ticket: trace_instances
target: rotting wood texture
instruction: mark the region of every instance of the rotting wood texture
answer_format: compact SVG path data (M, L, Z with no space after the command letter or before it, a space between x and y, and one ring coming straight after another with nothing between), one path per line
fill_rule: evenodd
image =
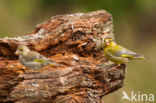
M50 20L40 24L36 26L35 30L29 34L22 36L10 38L4 38L0 39L0 102L25 103L90 103L100 103L103 96L117 90L123 86L123 82L125 75L125 65L114 65L102 67L98 67L98 65L103 64L107 65L108 61L105 57L103 53L102 46L102 42L104 38L114 38L113 31L112 16L107 12L103 10L87 13L81 13L62 15L51 17ZM32 50L37 51L58 63L63 65L59 66L47 66L42 69L38 71L33 71L23 66L19 63L18 58L14 53L16 49L19 44L23 44L28 46Z

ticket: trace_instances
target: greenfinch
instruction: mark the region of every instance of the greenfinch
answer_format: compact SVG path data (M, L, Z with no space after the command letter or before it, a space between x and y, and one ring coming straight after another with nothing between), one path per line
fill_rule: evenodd
M136 59L144 59L146 58L142 55L136 54L136 53L129 50L117 44L111 39L104 39L104 46L103 44L104 48L104 53L105 55L109 60L118 64L122 64L128 62L129 60Z
M45 66L50 65L54 65L58 66L58 64L53 62L53 60L49 59L37 52L33 51L30 50L27 46L23 45L19 45L15 53L15 54L19 56L19 60L23 66L24 66L30 69L34 70L38 70L44 67Z

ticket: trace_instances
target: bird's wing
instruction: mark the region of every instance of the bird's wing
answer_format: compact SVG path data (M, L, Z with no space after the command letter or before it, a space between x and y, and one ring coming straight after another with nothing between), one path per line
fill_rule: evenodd
M33 58L34 60L32 61L41 63L50 62L48 63L53 62L51 59L49 59L46 57L38 53L38 52L33 51L31 52L35 54L38 55Z
M117 63L121 63L128 62L128 58L124 58L120 56L113 54L112 53L112 52L108 50L107 52L106 50L106 56L111 60Z
M22 57L26 60L24 61L30 62L34 62L34 60L39 59L39 55L41 55L39 53L34 51L31 51L29 52L25 55Z
M130 59L145 59L145 57L143 55L137 54L136 53L125 48L119 45L117 45L115 46L110 49L109 48L109 52L113 53L111 54L115 56L122 57Z
M119 45L114 46L111 50L110 48L110 53L111 51L113 55L116 56L125 57L130 58L134 56L135 54L136 56L136 53L129 50Z
M46 57L37 52L33 51L30 51L30 52L26 54L23 58L24 58L26 62L35 62L33 63L37 62L35 63L48 64L53 63L53 60L49 59Z
M39 57L39 59L34 60L37 62L39 62L46 65L46 64L58 66L61 66L61 64L53 63L55 62L51 59L48 59L48 58L40 54Z

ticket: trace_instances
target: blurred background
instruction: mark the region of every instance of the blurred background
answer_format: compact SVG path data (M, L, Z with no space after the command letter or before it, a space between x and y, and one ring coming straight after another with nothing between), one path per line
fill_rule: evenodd
M149 93L156 94L156 36L156 0L78 0L21 0L0 0L0 38L8 36L9 37L26 34L33 30L36 24L38 24L48 19L52 16L60 14L80 12L88 12L97 10L104 9L109 12L113 15L114 25L114 30L116 41L120 44L132 50L145 55L149 59L144 61L132 61L127 64L127 72L125 80L125 86L121 89L113 93L108 95L103 98L104 103L131 103L125 100L121 101L122 93L123 89L129 96L131 91L133 91L137 94L139 92L142 94ZM142 103L144 102L139 102Z

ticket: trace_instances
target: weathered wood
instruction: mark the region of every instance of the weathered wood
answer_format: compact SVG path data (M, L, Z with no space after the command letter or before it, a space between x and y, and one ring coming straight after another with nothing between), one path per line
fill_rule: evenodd
M99 64L103 64L107 65L108 61L105 57L103 53L102 47L102 43L103 39L108 37L113 39L112 17L109 13L103 10L87 13L80 13L64 15L54 16L50 20L40 24L36 26L35 30L31 33L26 35L12 38L6 38L0 39L0 102L32 103L36 102L47 103L100 103L102 96L117 90L123 86L123 82L125 74L125 65L118 66L114 64L110 66L100 67ZM19 44L24 44L28 46L31 50L37 51L46 56L52 59L56 62L63 65L59 66L46 66L41 70L37 71L33 71L29 69L22 66L19 62L17 57L14 53L16 49Z

